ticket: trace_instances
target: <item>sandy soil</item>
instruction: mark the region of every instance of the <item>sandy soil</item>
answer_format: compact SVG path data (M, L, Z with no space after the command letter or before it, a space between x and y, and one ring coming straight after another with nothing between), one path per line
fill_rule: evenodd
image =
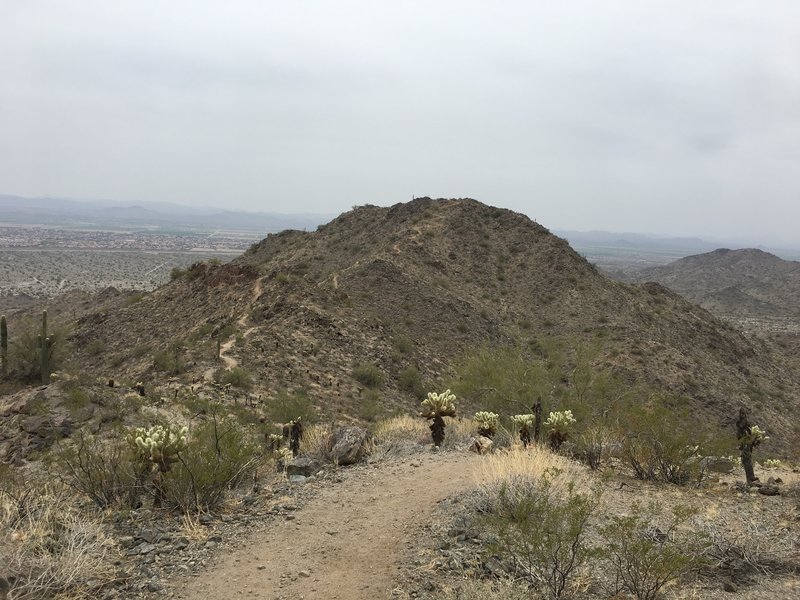
M377 468L361 468L347 472L341 483L323 488L312 501L283 520L254 535L238 549L220 558L219 562L195 578L180 582L175 591L177 599L206 598L210 600L237 597L272 599L320 599L363 600L390 597L402 553L430 519L438 502L450 495L476 485L473 473L480 458L470 453L445 453L427 455L381 465Z

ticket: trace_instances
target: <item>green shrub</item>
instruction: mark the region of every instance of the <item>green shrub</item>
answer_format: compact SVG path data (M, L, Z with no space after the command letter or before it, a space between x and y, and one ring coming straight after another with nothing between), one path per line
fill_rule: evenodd
M422 399L426 394L426 390L420 373L415 367L410 367L403 370L399 373L398 384L400 389L410 394L416 399Z
M77 411L87 407L90 402L89 396L84 389L77 388L73 388L65 391L64 405L70 412Z
M153 355L153 367L158 371L172 374L178 374L184 371L185 367L181 356L183 349L183 343L177 343L172 345L170 349L157 352Z
M629 515L613 516L610 523L600 530L606 541L606 553L615 577L616 584L615 595L621 591L628 591L640 600L654 600L664 585L705 564L706 539L702 534L691 531L679 533L679 527L686 523L696 511L680 506L673 508L671 516L664 521L660 505L652 503L645 508L635 502Z
M294 419L301 418L304 423L309 424L316 421L316 412L311 399L304 391L295 392L290 394L285 390L279 390L276 397L267 403L265 407L269 421L273 423L280 423L284 424Z
M532 398L548 394L552 386L548 385L546 368L539 362L530 361L517 347L504 347L500 348L486 348L466 356L459 360L456 367L457 378L451 388L461 397L466 397L478 402L489 410L499 413L515 412L528 409Z
M129 446L120 441L102 441L79 430L70 441L61 445L55 453L54 461L50 466L50 473L72 489L86 496L99 507L104 509L116 504L132 508L137 506L142 492L147 471L136 459L136 452Z
M252 379L248 371L242 367L236 366L229 370L221 369L214 372L214 380L224 385L228 385L229 384L234 387L245 390L250 390L252 387Z
M186 513L212 510L218 507L224 499L227 491L250 479L261 458L258 447L253 438L243 427L232 418L220 418L213 414L208 421L192 429L188 438L186 449L177 455L177 461L169 472L165 473L160 484L165 506L172 506Z
M383 382L383 375L376 365L365 363L361 363L354 368L351 375L359 382L369 388L378 388L382 386Z
M595 552L586 541L587 523L598 505L599 493L578 493L570 481L565 487L552 485L559 474L552 472L537 480L518 476L502 482L489 499L489 514L482 520L495 539L490 549L501 557L510 561L517 575L534 587L546 590L552 598L561 598L566 592L571 579Z
M624 438L621 449L622 460L632 469L635 478L681 484L700 480L703 476L701 456L720 449L722 442L715 439L702 423L683 406L675 401L655 400L650 406L628 405L621 417Z
M88 355L93 356L98 356L103 354L106 348L106 344L102 340L96 339L86 345L85 350Z
M400 334L399 336L395 337L393 341L393 347L399 354L404 355L408 354L412 352L414 348L414 342L409 338Z
M376 421L383 411L383 406L379 392L373 389L369 389L363 394L359 404L359 417L365 420L372 422Z
M41 333L41 320L35 319L25 319L12 330L12 323L8 324L9 331L8 346L8 373L10 378L30 383L41 381L41 364L38 338ZM60 370L65 366L67 357L70 356L70 348L67 342L69 331L66 327L51 327L47 336L53 340L49 363L49 369L51 373Z
M598 469L602 461L608 459L613 448L620 446L620 436L615 429L602 425L592 425L583 431L577 438L576 442L575 457L581 460L593 470Z

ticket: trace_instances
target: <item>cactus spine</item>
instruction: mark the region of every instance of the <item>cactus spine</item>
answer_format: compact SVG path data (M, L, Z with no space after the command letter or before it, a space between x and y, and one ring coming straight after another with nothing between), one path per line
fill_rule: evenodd
M54 344L54 339L47 336L47 312L45 309L42 314L42 333L38 337L38 343L40 359L40 363L41 379L42 385L48 385L50 381L50 375L49 364L52 353L52 349Z
M5 376L7 372L8 348L8 336L6 316L2 315L0 318L0 375Z

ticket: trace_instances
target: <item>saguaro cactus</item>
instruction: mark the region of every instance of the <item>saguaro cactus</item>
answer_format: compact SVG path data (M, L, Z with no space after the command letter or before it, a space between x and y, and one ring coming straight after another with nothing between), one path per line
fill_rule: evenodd
M7 371L8 339L6 315L2 315L0 318L0 375L5 375Z
M37 341L39 350L40 360L41 379L42 385L47 385L50 381L50 374L49 365L55 340L47 336L47 312L45 309L42 314L42 333L38 337Z

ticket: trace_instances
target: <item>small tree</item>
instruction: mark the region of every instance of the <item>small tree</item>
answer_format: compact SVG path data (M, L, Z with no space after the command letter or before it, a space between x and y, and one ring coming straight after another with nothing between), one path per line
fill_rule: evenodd
M487 438L492 439L496 433L499 425L499 415L495 413L486 411L482 411L475 413L474 420L478 427L478 434Z
M556 452L560 447L568 438L571 431L572 427L576 421L573 416L571 410L550 412L549 417L544 423L544 426L548 428L548 432L551 449Z
M523 445L526 449L531 442L531 433L536 422L534 414L522 414L518 415L511 416L512 421L518 429L520 440Z
M421 402L422 408L421 417L432 420L430 426L433 442L436 447L440 447L444 440L445 436L445 429L444 416L455 417L456 411L454 401L456 397L449 388L446 391L440 394L432 392L428 393L427 398Z

